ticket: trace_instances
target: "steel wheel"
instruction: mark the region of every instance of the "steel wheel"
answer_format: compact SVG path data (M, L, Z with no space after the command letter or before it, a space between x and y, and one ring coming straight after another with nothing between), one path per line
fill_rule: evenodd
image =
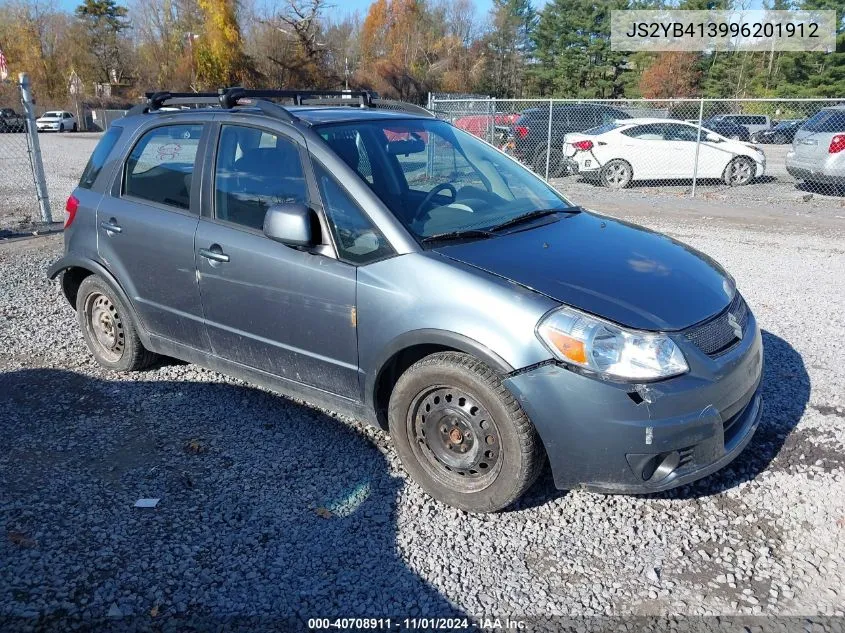
M99 351L105 359L111 362L117 362L123 354L125 347L125 336L124 325L116 307L108 297L99 293L92 293L87 297L85 307L85 315L86 325L91 335L90 339L98 345Z
M603 184L607 187L617 189L625 188L629 185L632 179L632 167L625 161L616 159L609 162L602 168L601 177Z
M501 467L501 439L497 425L488 411L474 396L454 387L438 386L417 395L408 411L407 430L415 456L429 475L445 484L467 492L482 490L495 479Z
M737 157L729 163L725 171L724 179L726 184L730 186L739 186L747 184L753 177L754 173L754 169L750 160L745 157Z

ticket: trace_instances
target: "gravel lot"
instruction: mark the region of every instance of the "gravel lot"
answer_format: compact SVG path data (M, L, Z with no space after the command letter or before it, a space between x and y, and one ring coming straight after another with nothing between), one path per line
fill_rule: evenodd
M639 497L556 492L547 473L516 509L491 516L472 516L434 502L406 479L387 436L378 431L186 364L165 364L136 375L114 375L98 368L85 348L72 311L43 270L62 250L61 235L0 242L0 389L4 404L0 431L0 575L0 629L20 626L20 616L107 618L132 615L142 624L178 615L287 617L469 614L473 616L734 614L843 615L845 576L845 370L842 337L845 327L845 219L836 206L728 204L719 200L650 200L635 192L610 201L581 184L559 183L575 200L666 232L710 254L732 271L765 332L764 420L752 443L730 467L702 481L667 494ZM54 206L69 193L95 140L84 135L42 137ZM133 508L136 499L161 498L156 509Z

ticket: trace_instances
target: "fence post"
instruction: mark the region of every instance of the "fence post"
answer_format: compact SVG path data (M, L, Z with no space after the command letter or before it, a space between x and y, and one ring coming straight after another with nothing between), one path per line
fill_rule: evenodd
M549 114L547 138L548 143L547 148L546 157L545 174L545 178L548 182L549 177L550 167L551 146L552 132L552 119L553 99L549 99Z
M50 224L52 219L49 200L42 160L38 135L35 120L35 111L29 76L27 73L19 73L19 80L22 105L27 122L27 129L29 157L38 199L42 222Z
M697 177L699 154L702 131L703 115L704 99L702 98L700 102L698 121L697 142L696 140L695 154L693 178L692 186L691 197L695 197L697 181Z

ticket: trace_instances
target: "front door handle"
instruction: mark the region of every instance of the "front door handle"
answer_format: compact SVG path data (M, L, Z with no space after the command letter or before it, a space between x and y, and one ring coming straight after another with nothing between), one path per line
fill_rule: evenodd
M229 256L223 252L221 247L217 244L213 244L209 249L199 249L199 255L213 262L225 263L230 261Z
M122 229L117 223L116 218L111 218L107 221L100 222L100 227L110 234L115 233L121 233Z

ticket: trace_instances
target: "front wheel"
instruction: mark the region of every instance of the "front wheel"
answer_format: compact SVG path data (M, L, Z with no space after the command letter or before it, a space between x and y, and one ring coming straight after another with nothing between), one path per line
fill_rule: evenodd
M628 187L632 180L633 174L631 165L626 161L619 159L614 159L605 164L602 168L600 174L600 180L603 185L609 188L616 189L622 189Z
M502 383L498 375L482 362L468 355L455 352L443 352L426 357L409 368L399 379L391 395L389 409L389 429L402 463L413 479L435 499L470 512L495 512L513 504L534 482L542 469L544 455L536 431L519 404Z
M748 157L740 156L733 159L727 166L723 174L723 181L730 186L740 186L748 184L754 176L755 169L752 162Z

